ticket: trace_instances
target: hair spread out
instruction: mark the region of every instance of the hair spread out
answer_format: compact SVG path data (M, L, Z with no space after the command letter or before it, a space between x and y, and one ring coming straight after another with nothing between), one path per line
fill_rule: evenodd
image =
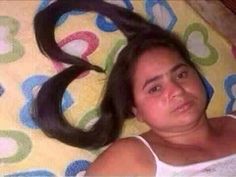
M132 75L131 71L136 59L141 52L151 47L158 47L163 46L178 51L186 61L193 66L189 59L189 55L185 47L177 37L173 33L163 29L156 25L150 23L139 15L124 8L99 0L58 0L37 13L34 19L34 26L37 43L41 52L49 58L64 63L73 65L49 79L41 88L34 103L34 111L33 119L42 130L49 136L57 139L67 144L78 147L85 148L97 148L109 144L119 136L125 119L134 116L131 110L133 103L133 97L131 79ZM100 107L100 116L97 122L90 129L85 131L70 125L64 116L62 110L61 105L63 94L68 85L80 74L88 70L93 70L97 72L105 72L101 67L92 64L76 56L71 55L63 51L56 42L54 33L56 24L60 17L64 14L73 10L78 10L96 12L110 18L127 39L127 43L126 47L122 49L110 74L102 101Z

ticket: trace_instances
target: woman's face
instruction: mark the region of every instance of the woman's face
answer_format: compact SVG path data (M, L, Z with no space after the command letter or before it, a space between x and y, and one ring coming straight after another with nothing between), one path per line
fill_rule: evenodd
M161 132L173 132L184 131L192 126L202 118L205 118L206 98L205 90L201 81L196 71L184 61L178 53L172 50L165 48L157 48L145 52L139 57L134 69L133 82L134 104L133 111L137 118L147 123L153 130Z

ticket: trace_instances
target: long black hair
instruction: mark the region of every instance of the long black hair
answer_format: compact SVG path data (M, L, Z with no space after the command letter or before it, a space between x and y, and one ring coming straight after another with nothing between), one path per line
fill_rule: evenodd
M41 52L51 59L66 63L73 65L51 78L41 87L34 104L34 120L41 129L49 136L57 139L69 145L85 148L97 148L108 144L115 140L119 135L122 129L123 123L126 118L134 117L132 112L133 100L132 85L131 81L132 77L132 68L138 56L143 52L151 47L158 47L163 46L177 51L190 65L194 67L193 63L189 59L188 51L176 35L155 25L150 23L142 17L137 14L126 9L100 0L58 0L43 10L37 13L34 19L34 26L37 43ZM100 116L97 122L90 129L85 131L70 125L64 116L61 107L62 97L67 86L80 74L88 70L93 70L99 72L105 72L102 68L87 62L78 57L69 54L63 51L58 45L55 40L54 32L57 21L63 14L76 9L96 12L110 18L127 39L127 45L120 52L110 74L100 106Z

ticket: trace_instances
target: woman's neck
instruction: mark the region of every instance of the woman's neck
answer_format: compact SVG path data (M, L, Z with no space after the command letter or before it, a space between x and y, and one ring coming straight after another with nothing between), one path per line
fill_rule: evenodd
M166 143L182 145L190 145L205 146L205 145L210 143L211 142L216 138L218 133L217 129L210 124L206 117L204 117L187 129L185 129L178 131L172 132L174 131L165 132L161 132L153 130L153 133L157 135L158 135L159 138L157 139L160 139L166 142Z

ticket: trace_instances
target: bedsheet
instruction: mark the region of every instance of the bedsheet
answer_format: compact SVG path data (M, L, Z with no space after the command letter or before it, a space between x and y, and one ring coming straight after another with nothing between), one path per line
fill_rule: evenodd
M69 146L45 136L32 120L31 113L31 105L41 85L48 79L68 66L48 59L39 52L34 36L33 23L33 16L54 1L47 0L0 0L0 124L0 176L82 176L89 165L104 148L91 151ZM185 43L191 55L192 60L199 66L204 77L211 102L207 110L208 116L216 116L227 113L235 109L236 85L236 56L232 46L210 26L201 19L184 1L178 0L110 0L110 2L127 8L140 14L153 23L161 25L163 28L177 32ZM78 9L64 15L58 22L55 33L57 42L62 49L71 54L83 57L86 61L102 66L109 73L118 52L126 43L125 39L110 20L96 13L83 12ZM62 107L65 115L70 123L81 128L88 128L97 118L97 110L103 87L108 74L98 74L90 70L79 77L69 85L63 97ZM139 134L149 128L133 119L126 121L121 137Z

